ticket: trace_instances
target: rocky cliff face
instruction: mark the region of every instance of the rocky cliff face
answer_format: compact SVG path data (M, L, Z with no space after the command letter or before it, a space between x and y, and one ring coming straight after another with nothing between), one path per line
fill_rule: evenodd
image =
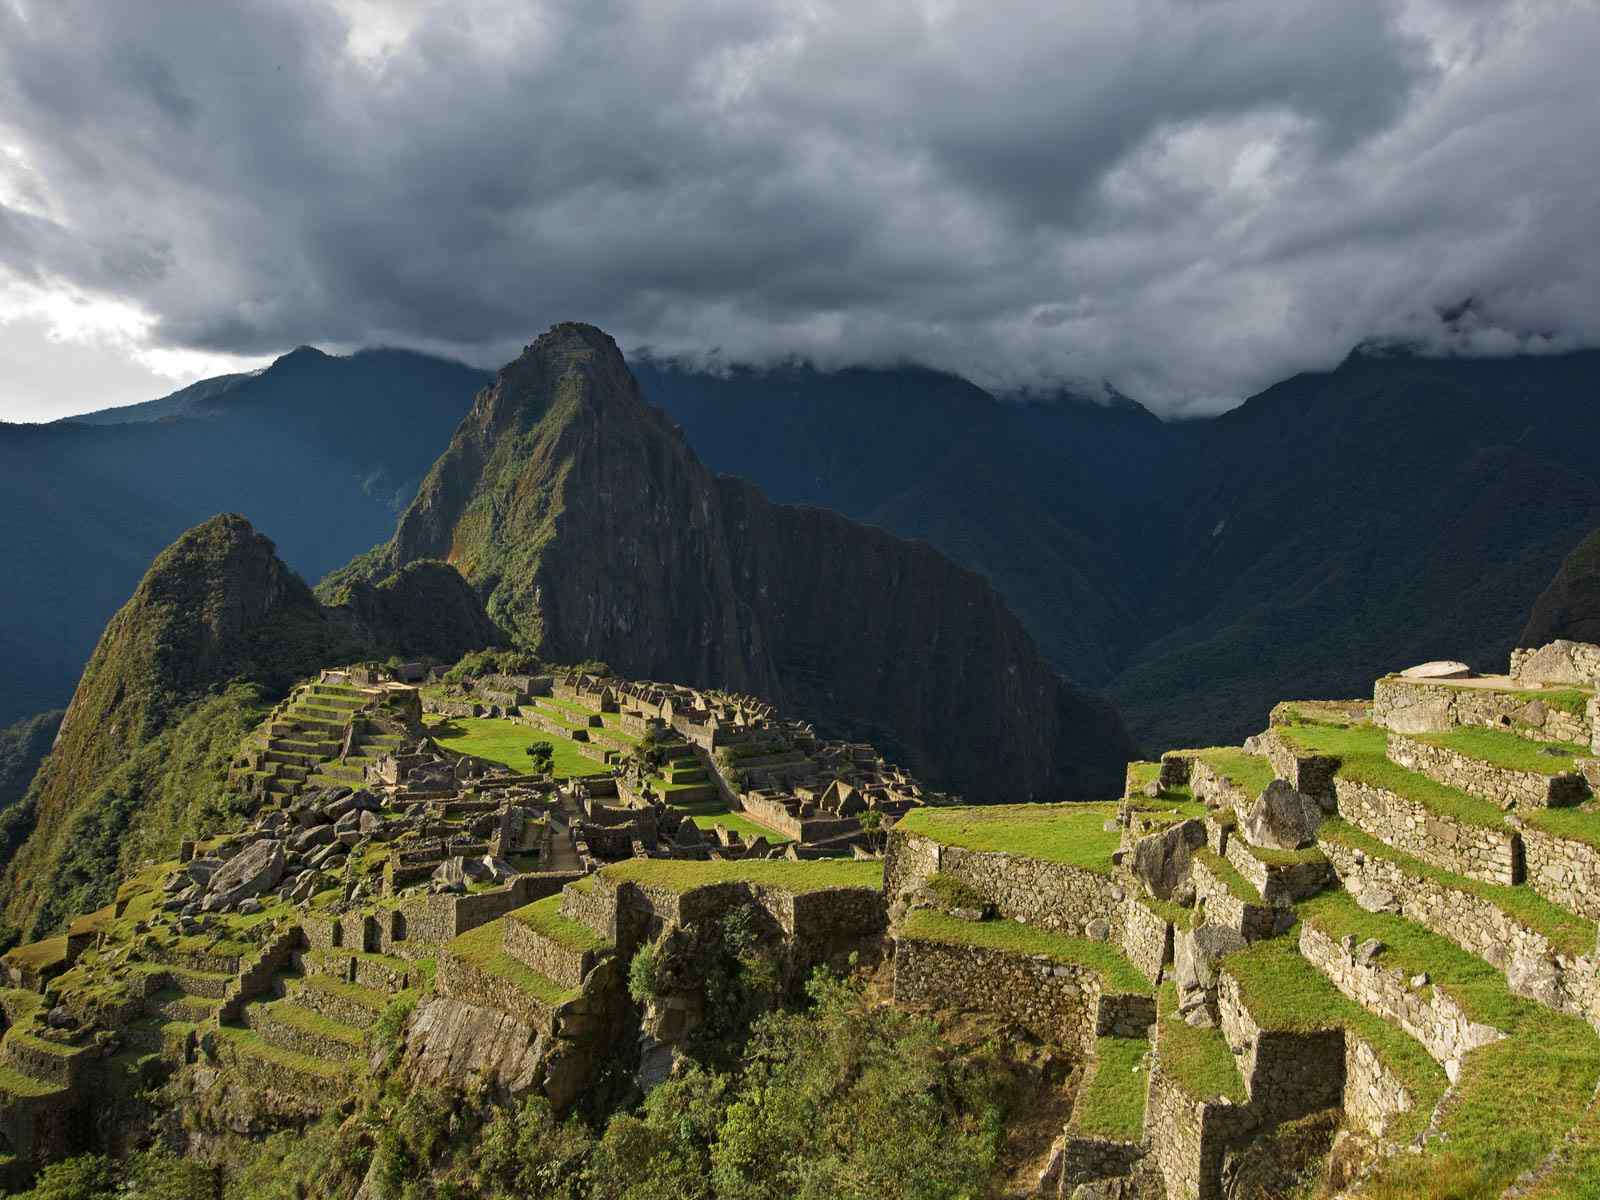
M933 551L820 510L773 505L756 487L706 470L664 413L647 405L612 339L593 327L567 323L543 335L484 390L400 521L394 538L329 581L335 589L359 578L380 579L417 559L442 558L455 565L480 592L493 619L556 661L601 658L625 676L665 678L752 692L816 720L833 716L872 736L919 774L978 799L1066 798L1112 791L1131 746L1113 710L1056 677L986 581Z
M1591 534L1567 556L1549 585L1536 601L1516 645L1523 647L1538 647L1557 639L1600 643L1600 531Z
M355 587L337 608L325 608L243 516L224 513L190 530L158 556L128 602L112 618L85 668L55 743L22 801L6 814L0 846L10 856L4 881L6 923L36 934L65 912L83 911L114 882L125 854L124 835L151 821L155 809L214 799L220 780L209 769L222 766L262 699L283 693L298 678L351 658L407 653L452 658L499 640L476 598L457 573L441 564L419 564L380 588ZM257 685L251 689L224 691L230 683ZM60 892L66 880L76 891L70 899Z

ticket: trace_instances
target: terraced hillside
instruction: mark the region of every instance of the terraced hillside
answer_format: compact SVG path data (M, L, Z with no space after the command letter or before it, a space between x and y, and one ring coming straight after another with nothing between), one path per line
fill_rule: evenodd
M1039 1188L1066 1197L1081 1183L1119 1179L1177 1198L1352 1194L1377 1197L1591 1196L1600 1188L1600 956L1600 805L1595 800L1596 648L1562 644L1515 658L1510 676L1385 677L1370 702L1280 704L1269 728L1239 747L1170 752L1160 762L1132 763L1120 805L922 811L905 817L890 836L885 888L895 922L895 998L917 1005L987 1009L1080 1047L1090 1065Z

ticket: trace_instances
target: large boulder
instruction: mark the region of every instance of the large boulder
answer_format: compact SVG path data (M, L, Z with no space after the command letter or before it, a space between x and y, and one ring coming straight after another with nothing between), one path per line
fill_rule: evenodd
M1473 675L1473 671L1467 664L1456 661L1442 660L1435 660L1407 668L1400 673L1403 678L1426 680L1445 680L1469 678Z
M1588 685L1594 681L1579 661L1584 656L1579 649L1585 644L1559 638L1540 648L1522 662L1517 671L1517 680L1524 683L1563 684L1577 684ZM1593 649L1589 647L1589 655L1593 655Z
M491 855L461 859L464 875L473 882L486 883L498 883L508 879L516 873L514 868L508 863Z
M284 874L285 858L282 842L263 839L253 844L227 862L211 879L206 905L207 909L224 909L233 907L243 900L274 889Z
M1224 926L1212 924L1204 924L1183 933L1176 939L1174 966L1177 986L1180 992L1198 990L1210 993L1218 986L1217 965L1225 955L1246 948L1247 942L1238 932Z
M1263 848L1285 850L1299 850L1314 844L1316 832L1327 814L1319 802L1301 793L1284 780L1274 779L1240 816L1240 832L1249 844Z
M1189 879L1191 852L1206 844L1205 824L1198 820L1187 820L1141 838L1134 845L1130 869L1151 898L1170 901Z

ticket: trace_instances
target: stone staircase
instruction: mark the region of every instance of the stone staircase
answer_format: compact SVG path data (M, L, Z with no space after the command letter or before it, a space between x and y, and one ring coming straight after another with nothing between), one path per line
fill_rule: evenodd
M302 685L266 721L252 740L254 752L233 766L231 781L259 795L263 800L285 808L310 786L359 785L368 756L362 758L364 747L339 762L354 716L379 693L349 684L313 682Z

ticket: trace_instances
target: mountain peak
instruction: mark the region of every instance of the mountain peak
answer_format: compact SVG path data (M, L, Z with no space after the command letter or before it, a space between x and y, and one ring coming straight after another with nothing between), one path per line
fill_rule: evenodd
M386 576L421 558L445 559L474 585L493 619L541 657L554 661L603 660L628 677L675 680L751 693L817 718L833 717L939 783L983 798L1087 796L1111 788L1130 747L1115 713L1069 687L1044 664L1030 638L986 581L930 549L818 509L780 506L743 480L712 475L660 410L648 406L615 341L592 325L566 322L541 335L483 391L386 544L324 583L323 589ZM938 645L937 656L908 650Z

